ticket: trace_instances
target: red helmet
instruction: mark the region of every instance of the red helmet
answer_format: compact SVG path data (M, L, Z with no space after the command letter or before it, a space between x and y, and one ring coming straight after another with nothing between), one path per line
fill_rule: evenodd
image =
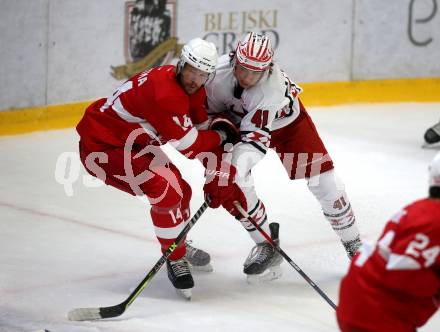
M257 71L263 71L267 69L271 64L274 52L269 37L263 34L259 33L250 32L243 37L240 41L237 46L236 51L236 62L242 66L250 70Z

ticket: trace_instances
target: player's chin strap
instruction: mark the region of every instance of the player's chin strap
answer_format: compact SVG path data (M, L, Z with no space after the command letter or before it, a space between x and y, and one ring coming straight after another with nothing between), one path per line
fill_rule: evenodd
M174 251L200 217L208 207L209 199L207 199L201 206L195 214L186 224L184 228L180 233L175 240L163 254L146 276L130 295L129 295L127 299L121 303L113 306L92 308L78 308L71 310L68 314L69 320L77 321L94 320L105 318L117 317L124 313L127 309L149 283L164 264L173 251Z
M293 268L298 272L317 293L334 309L336 309L336 305L332 301L304 272L298 265L294 263L288 255L280 248L278 244L273 241L272 239L257 223L242 207L239 202L235 201L234 204L237 209L242 215L245 218L254 225L254 226L261 234L274 248Z

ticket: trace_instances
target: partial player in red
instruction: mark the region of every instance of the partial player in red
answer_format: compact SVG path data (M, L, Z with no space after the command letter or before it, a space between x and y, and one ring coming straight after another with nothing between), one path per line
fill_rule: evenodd
M146 196L152 206L150 212L156 235L164 252L172 244L190 216L189 204L191 196L191 188L159 146L168 142L188 158L195 158L198 153L215 150L227 139L225 132L218 130L197 130L206 127L208 119L205 106L206 100L204 85L209 76L214 73L217 61L217 53L215 45L196 37L183 47L177 66L169 65L156 67L135 75L124 83L107 99L99 99L89 106L77 127L80 138L79 146L81 161L90 174L103 180L108 184L133 195ZM176 289L181 289L185 296L190 296L190 290L194 284L189 267L193 267L210 270L210 256L205 252L191 246L186 241L175 249L167 262L168 276Z
M224 166L223 174L227 174L227 179L223 178L223 182L229 184L221 186L215 179L205 186L205 192L212 197L212 207L222 205L236 217L247 230L256 244L244 264L244 271L248 276L248 280L256 279L277 278L281 258L253 225L240 215L233 205L233 201L237 200L268 234L269 224L264 204L258 197L253 184L251 170L265 155L269 148L275 149L290 179L306 179L308 187L320 204L324 215L340 239L348 255L352 257L361 243L354 214L343 183L338 176L334 168L333 161L319 135L313 122L299 98L302 89L273 61L274 52L269 36L259 33L248 33L239 42L235 52L220 56L215 75L206 84L209 114L226 113L240 129L241 141L233 147L230 167Z
M429 174L429 197L415 202L407 206L394 215L386 225L381 236L376 244L370 245L366 243L362 246L352 262L348 273L341 282L339 303L336 314L341 331L346 332L414 332L418 328L424 325L439 308L440 292L440 153L438 153L430 165Z

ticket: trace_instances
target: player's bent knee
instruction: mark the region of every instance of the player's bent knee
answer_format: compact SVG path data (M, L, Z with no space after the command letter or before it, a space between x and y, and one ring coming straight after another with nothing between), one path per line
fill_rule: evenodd
M181 202L184 197L189 200L187 197L191 195L190 191L187 187L185 181L181 178L180 173L173 172L170 168L162 168L160 169L155 169L153 177L141 185L141 189L147 196L151 205L160 208L165 208L169 207L180 206Z
M339 178L334 169L326 172L308 179L307 184L309 189L315 196L319 200L332 200L339 197L345 193L345 188L344 184L340 178Z

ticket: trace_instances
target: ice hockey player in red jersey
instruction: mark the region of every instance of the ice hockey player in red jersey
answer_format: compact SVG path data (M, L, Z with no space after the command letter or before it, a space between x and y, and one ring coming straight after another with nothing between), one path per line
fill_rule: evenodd
M431 163L429 171L429 197L415 202L405 207L393 216L386 225L377 243L373 245L366 243L362 246L352 262L348 273L341 282L339 304L337 310L337 319L342 332L413 332L426 323L431 316L437 311L440 303L440 161L440 152Z
M282 262L272 247L250 223L238 213L233 205L234 199L238 201L269 235L269 229L264 204L258 199L252 181L251 169L263 158L269 148L273 148L277 153L290 178L295 179L305 178L309 189L319 202L325 217L341 240L349 256L353 256L361 242L352 208L345 191L344 186L334 170L333 163L312 121L299 98L302 89L290 79L273 60L274 54L269 36L259 33L247 33L238 44L235 52L220 57L216 71L216 75L206 82L209 114L226 113L240 129L241 141L233 147L230 171L227 172L229 186L219 186L215 180L205 185L205 192L212 197L212 208L221 205L235 216L249 232L256 244L244 265L244 271L248 276L248 280L257 279L276 278L279 273L278 265Z
M208 119L206 109L206 95L203 86L210 75L214 73L217 60L217 53L215 45L196 37L183 47L177 66L167 65L153 68L133 76L119 87L112 95L105 99L99 99L89 106L77 127L80 138L79 146L81 161L90 174L102 179L107 184L134 195L146 195L151 205L151 218L155 228L155 232L163 252L170 246L183 228L190 215L189 206L192 189L159 146L168 142L187 157L194 158L198 153L214 150L227 138L225 132L210 130L197 130L203 127ZM202 269L210 269L210 258L207 253L185 242L175 249L167 263L169 277L176 289L190 290L194 284L189 267L198 267ZM191 295L188 290L184 295Z

